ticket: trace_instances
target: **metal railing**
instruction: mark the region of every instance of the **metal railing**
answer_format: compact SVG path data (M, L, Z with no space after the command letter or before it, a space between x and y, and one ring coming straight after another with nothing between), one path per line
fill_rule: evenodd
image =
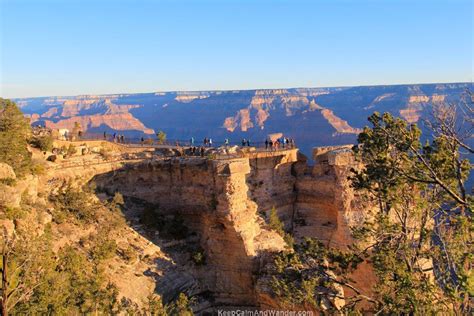
M215 141L213 139L212 144L205 144L203 140L191 142L191 140L175 139L168 139L161 141L155 138L130 137L118 134L109 134L89 133L85 133L75 138L75 141L106 141L127 146L140 147L173 147L177 148L184 147L200 147L211 148L228 146L229 147L237 146L241 148L248 148L253 147L260 150L264 149L267 151L273 151L291 149L297 148L294 142L289 144L285 144L281 143L271 146L264 141L256 142L250 141L250 143L239 141L230 141L227 143L221 140Z

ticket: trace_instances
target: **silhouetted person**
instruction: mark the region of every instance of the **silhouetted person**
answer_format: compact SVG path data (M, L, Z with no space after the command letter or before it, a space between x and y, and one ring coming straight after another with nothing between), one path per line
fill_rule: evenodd
M106 140L107 139L107 135L105 131L103 133L103 139Z
M143 146L144 142L144 138L142 135L141 139L141 143Z
M204 157L204 150L205 152L204 147L201 147L200 149L200 153L201 157Z
M265 141L265 149L268 149L269 143L267 139Z
M245 137L243 140L242 138L242 147L244 147L246 143Z
M121 143L124 143L124 135L121 135Z
M246 140L248 141L246 143L249 148L250 146L250 140Z

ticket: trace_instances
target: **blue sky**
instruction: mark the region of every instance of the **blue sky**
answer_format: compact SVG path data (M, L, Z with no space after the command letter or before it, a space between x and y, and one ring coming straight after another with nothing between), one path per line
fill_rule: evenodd
M246 1L221 0L183 1L97 0L93 1L55 0L1 0L0 41L0 96L9 97L145 92L159 91L304 87L473 81L473 0L396 0Z

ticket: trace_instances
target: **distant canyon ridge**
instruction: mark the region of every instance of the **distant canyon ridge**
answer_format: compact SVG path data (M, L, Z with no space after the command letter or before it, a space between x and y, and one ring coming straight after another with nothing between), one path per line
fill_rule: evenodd
M30 118L33 124L40 124L52 128L72 128L75 122L80 123L84 131L91 133L116 132L131 137L153 137L157 131L164 131L169 139L189 140L193 136L198 143L205 137L209 137L218 142L228 138L233 142L238 142L243 138L250 139L252 143L263 142L268 134L281 133L288 137L294 138L303 153L309 154L314 146L334 145L354 143L358 134L367 123L367 117L375 111L388 112L404 118L409 122L416 123L429 118L432 112L433 106L447 102L458 102L468 89L472 91L473 83L444 83L442 84L421 84L374 86L317 88L271 89L223 91L166 92L127 94L44 97L13 99Z

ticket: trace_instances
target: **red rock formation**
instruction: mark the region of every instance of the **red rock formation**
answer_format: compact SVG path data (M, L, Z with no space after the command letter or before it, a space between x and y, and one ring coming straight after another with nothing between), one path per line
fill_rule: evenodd
M123 114L105 114L77 116L60 120L56 122L45 120L46 127L54 129L60 129L64 128L72 130L76 122L80 123L84 131L95 127L99 127L104 125L116 130L132 130L141 131L147 134L154 134L153 130L145 127L143 124L130 113Z
M342 133L357 134L361 132L363 130L356 128L354 128L349 125L347 121L343 120L335 115L334 115L333 111L327 109L323 109L322 108L321 113L324 117L331 125L331 126L335 128L338 133Z

